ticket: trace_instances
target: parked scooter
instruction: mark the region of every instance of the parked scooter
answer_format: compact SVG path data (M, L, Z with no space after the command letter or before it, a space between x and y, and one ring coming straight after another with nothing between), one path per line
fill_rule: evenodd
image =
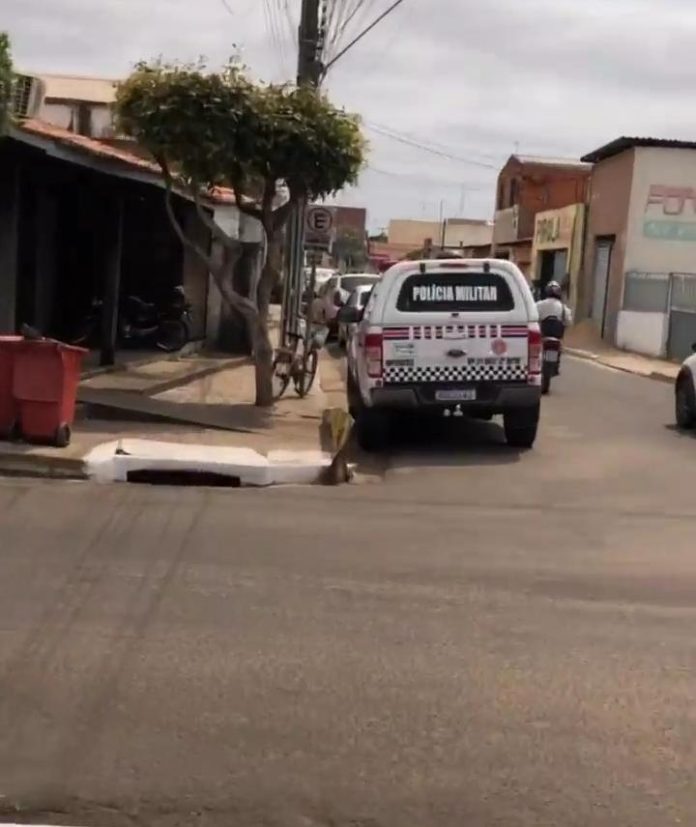
M180 350L191 340L191 304L187 301L183 287L179 286L174 289L171 299L162 309L133 295L125 298L119 311L117 336L120 345L134 347L150 344L165 352L174 352ZM95 298L88 314L81 322L76 333L71 339L71 343L88 347L97 345L99 341L103 314L103 301Z
M550 392L551 379L559 374L562 349L562 340L565 330L565 326L562 320L553 315L542 320L540 324L542 336L542 353L543 357L541 393L546 395Z

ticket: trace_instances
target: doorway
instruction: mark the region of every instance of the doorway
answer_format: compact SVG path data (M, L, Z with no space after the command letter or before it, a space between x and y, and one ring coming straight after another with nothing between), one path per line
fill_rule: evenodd
M596 237L593 270L593 291L591 317L597 324L602 338L605 334L607 301L611 261L615 238L616 237Z

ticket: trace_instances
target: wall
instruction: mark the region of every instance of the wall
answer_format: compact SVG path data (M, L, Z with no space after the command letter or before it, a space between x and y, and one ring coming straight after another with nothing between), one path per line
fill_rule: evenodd
M516 206L500 210L496 212L493 233L493 244L495 245L511 243L516 241L520 235L518 231L519 221L519 207Z
M45 101L41 106L38 116L41 120L62 128L77 132L78 126L78 103L63 101ZM113 115L110 107L100 104L87 104L90 110L91 136L96 138L109 137L113 134Z
M596 238L603 236L616 236L609 272L607 300L607 320L605 330L605 339L614 341L618 316L621 305L627 241L627 226L633 174L634 150L630 150L597 163L592 171L583 271L577 299L577 320L589 317L592 303L594 257Z
M361 237L365 237L367 221L367 212L365 208L337 206L330 207L334 215L334 227L337 233L352 231Z
M664 356L666 350L669 325L668 314L620 310L618 317L616 336L616 344L620 348L650 356L659 357Z
M493 223L474 221L466 221L459 219L448 219L445 224L445 247L450 248L480 246L491 245L493 236ZM436 235L435 241L437 244L437 237Z
M213 277L209 274L207 308L207 321L205 333L206 342L212 347L229 346L234 342L234 350L239 350L239 342L246 338L238 329L243 322L239 314L231 311L224 303ZM250 216L241 214L235 205L216 205L214 212L214 219L227 234L245 244L261 244L264 236L263 230L259 221ZM224 254L216 241L211 252L217 261ZM258 255L257 266L261 265L261 256Z
M498 179L498 193L497 210L505 209L518 204L522 213L529 213L532 217L539 211L555 209L576 203L586 203L591 169L588 165L576 165L564 166L560 164L534 162L512 156L500 172ZM521 222L519 238L531 237L534 227Z
M629 218L625 269L649 272L696 272L696 150L657 148L637 148L635 161Z
M414 250L422 247L424 240L428 238L432 239L433 243L437 245L440 241L441 231L441 226L439 222L435 221L403 220L393 220L389 221L388 236L389 244L402 244L412 246Z

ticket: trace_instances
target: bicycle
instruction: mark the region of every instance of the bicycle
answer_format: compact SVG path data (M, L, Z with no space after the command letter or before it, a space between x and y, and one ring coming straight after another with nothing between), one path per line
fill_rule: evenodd
M318 355L326 337L322 335L322 331L317 331L310 337L308 349L304 332L289 331L288 336L292 343L288 346L280 347L275 352L272 369L273 373L273 394L275 399L281 398L285 392L291 380L299 397L304 399L310 391L314 383L318 367Z

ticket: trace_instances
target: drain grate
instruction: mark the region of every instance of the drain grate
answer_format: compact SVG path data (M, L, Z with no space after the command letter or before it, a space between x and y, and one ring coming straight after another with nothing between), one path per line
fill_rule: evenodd
M239 476L226 475L208 471L183 470L168 470L145 469L139 470L127 471L127 482L155 485L216 487L237 488L241 487L241 480Z

